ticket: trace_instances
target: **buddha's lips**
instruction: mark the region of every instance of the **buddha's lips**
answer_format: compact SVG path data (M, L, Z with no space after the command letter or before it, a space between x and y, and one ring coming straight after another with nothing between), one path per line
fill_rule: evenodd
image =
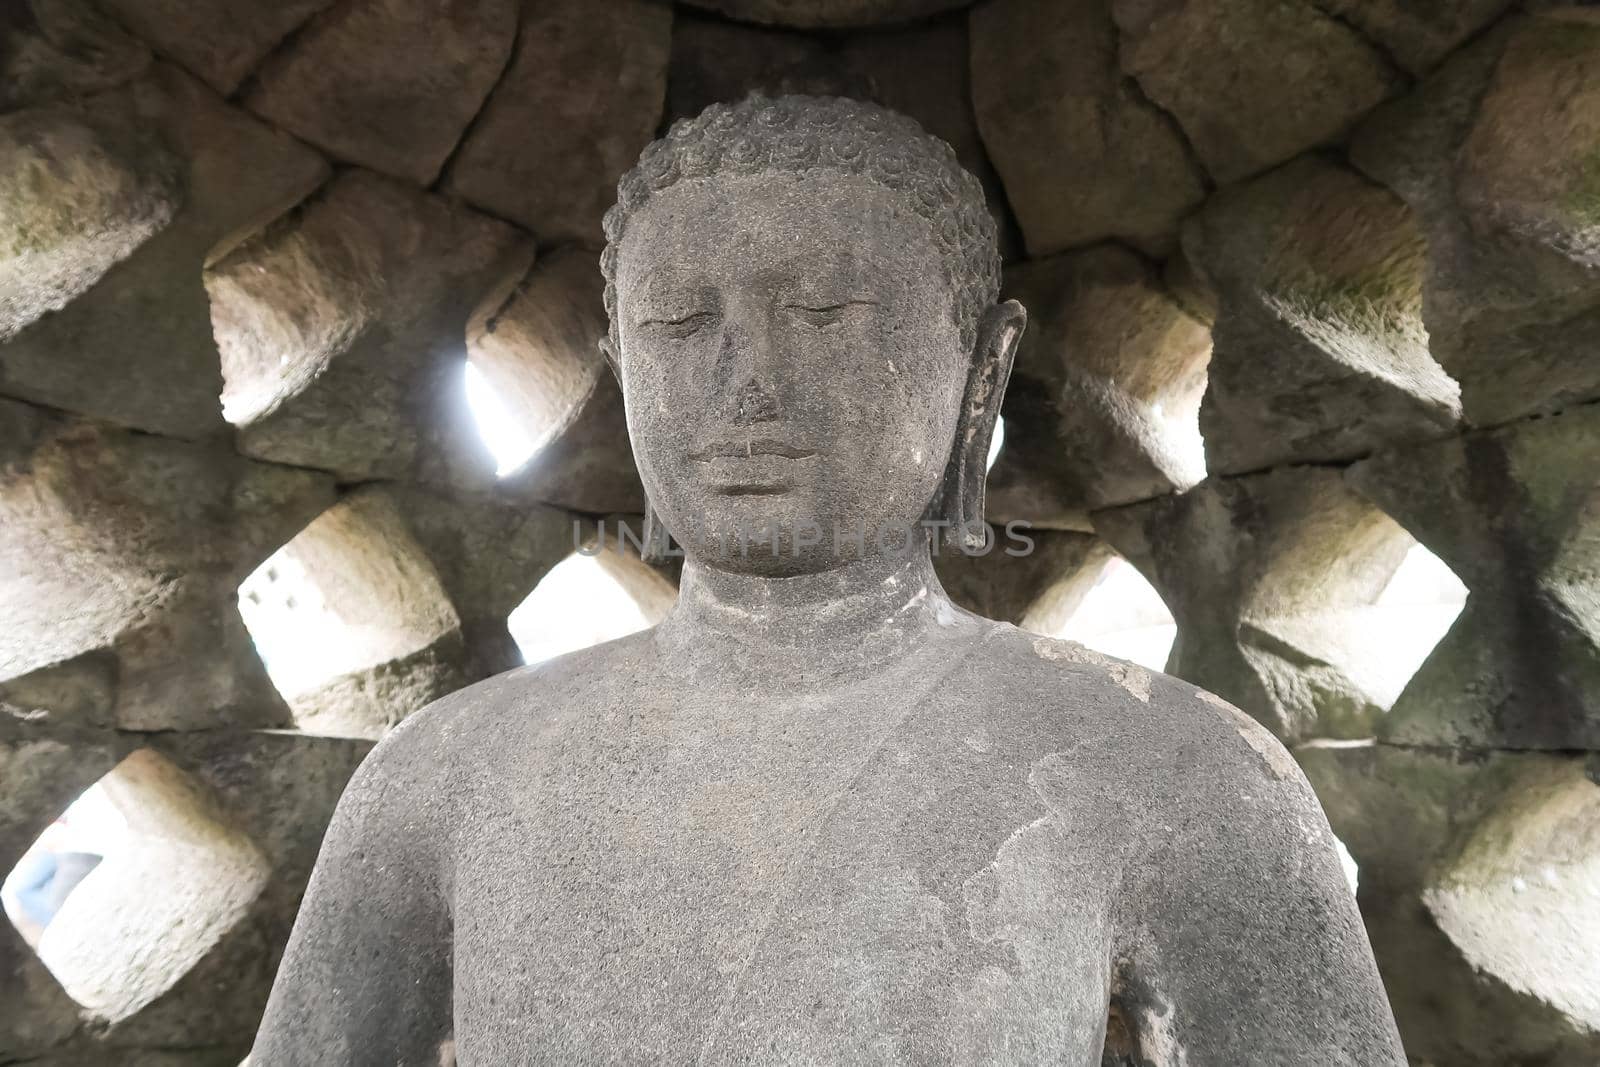
M804 449L773 439L756 439L744 442L717 442L689 455L690 461L705 462L717 459L741 459L759 456L776 456L793 460L805 459L816 454L813 450Z

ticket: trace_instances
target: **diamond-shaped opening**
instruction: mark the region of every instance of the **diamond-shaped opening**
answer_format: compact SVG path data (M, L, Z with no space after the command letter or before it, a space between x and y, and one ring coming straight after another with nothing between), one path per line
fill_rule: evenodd
M252 572L239 587L239 611L271 678L303 727L319 732L367 736L372 731L311 722L324 708L318 696L343 679L393 663L398 670L459 630L459 620L433 566L411 536L392 501L379 491L353 494L325 512Z
M112 1023L131 1016L172 987L243 918L267 882L270 867L260 850L240 831L228 825L202 786L152 749L132 753L85 792L30 847L0 888L7 915L65 991L92 1017Z
M496 462L496 475L504 477L520 469L551 435L548 421L519 419L477 362L466 360L463 365L469 408L477 431Z
M1368 636L1362 646L1373 649L1378 666L1373 693L1382 707L1390 710L1406 685L1449 630L1464 607L1469 590L1441 559L1420 543L1413 545L1375 602L1371 621L1365 625Z
M670 582L644 563L609 546L591 555L575 552L551 569L508 618L508 626L527 664L536 663L634 633L660 622L676 600L677 591Z
M1164 670L1178 630L1171 612L1155 589L1134 566L1121 557L1113 556L1104 566L1095 584L1072 614L1052 636L1074 641L1096 651L1158 671Z

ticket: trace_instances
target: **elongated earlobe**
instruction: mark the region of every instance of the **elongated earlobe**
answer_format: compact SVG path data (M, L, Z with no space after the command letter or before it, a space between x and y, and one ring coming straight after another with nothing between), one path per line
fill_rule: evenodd
M987 534L984 512L988 452L1020 338L1026 324L1026 311L1016 300L1009 300L988 309L979 325L975 350L940 499L940 518L947 523L943 534L945 546L967 552L979 552L985 548Z

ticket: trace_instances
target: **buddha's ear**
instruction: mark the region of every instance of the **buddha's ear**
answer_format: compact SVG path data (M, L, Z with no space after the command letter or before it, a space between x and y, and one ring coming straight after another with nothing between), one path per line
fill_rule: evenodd
M942 492L941 518L950 523L944 534L946 545L955 549L978 550L984 546L984 500L988 452L1019 341L1026 326L1026 310L1014 299L990 307L979 320L975 348Z

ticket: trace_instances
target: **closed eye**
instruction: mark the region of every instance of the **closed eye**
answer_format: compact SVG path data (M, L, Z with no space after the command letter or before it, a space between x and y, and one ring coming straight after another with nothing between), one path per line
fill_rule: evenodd
M861 299L854 299L837 303L815 306L800 304L785 305L786 309L792 312L803 321L811 325L821 327L840 322L852 308L860 306L876 306L876 301Z
M693 312L676 318L657 318L643 320L642 325L660 327L671 336L680 338L690 336L704 326L712 317L711 312Z

